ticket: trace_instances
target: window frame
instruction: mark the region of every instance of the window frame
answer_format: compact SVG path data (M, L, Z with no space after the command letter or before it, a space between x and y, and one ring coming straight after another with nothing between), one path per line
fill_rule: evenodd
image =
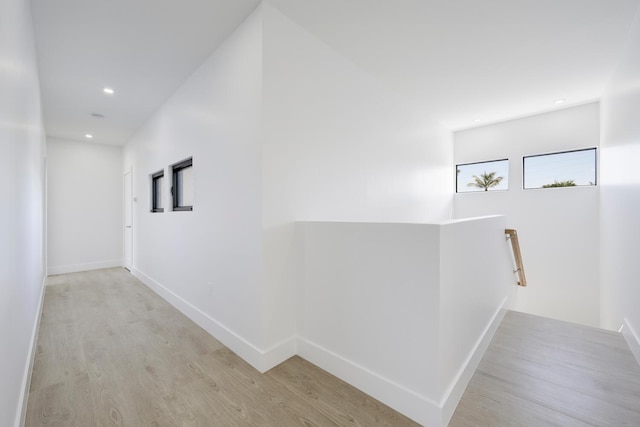
M588 148L574 149L555 152L546 153L523 156L522 161L522 190L546 190L552 188L575 188L579 187L583 188L588 187L598 187L598 147L590 147ZM594 180L592 185L584 185L586 184L578 185L553 187L526 187L526 159L536 157L540 157L571 153L580 152L584 152L587 151L594 151Z
M492 192L496 192L509 191L510 186L509 183L509 174L510 170L509 163L509 158L501 158L492 160L471 162L465 163L456 164L455 167L456 172L455 187L455 194L481 193ZM458 185L459 175L458 170L460 166L467 166L471 165L492 163L501 162L505 161L507 162L507 188L505 189L494 190L482 191L458 191L459 186Z
M180 199L183 191L182 187L182 183L179 178L179 172L180 172L188 168L193 167L193 160L191 156L190 158L186 159L171 166L172 174L172 185L171 190L173 211L193 211L193 205L179 205L178 202Z
M159 182L160 178L164 178L164 169L152 174L151 175L151 208L150 212L155 213L159 213L164 212L164 207L158 205L159 200L155 197L158 194L162 195L162 187ZM160 201L163 199L160 197Z

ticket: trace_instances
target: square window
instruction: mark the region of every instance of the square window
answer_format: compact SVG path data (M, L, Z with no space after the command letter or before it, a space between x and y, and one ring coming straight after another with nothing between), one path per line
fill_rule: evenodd
M523 157L523 185L524 189L530 189L587 186L595 186L597 177L596 170L596 148L586 149L546 154Z
M172 166L172 183L173 211L193 211L194 182L192 162L192 158L190 158Z
M456 193L492 191L508 190L508 183L509 163L507 159L498 160L456 165Z
M151 175L151 187L152 203L151 212L164 212L162 197L162 191L164 180L164 170L158 172Z

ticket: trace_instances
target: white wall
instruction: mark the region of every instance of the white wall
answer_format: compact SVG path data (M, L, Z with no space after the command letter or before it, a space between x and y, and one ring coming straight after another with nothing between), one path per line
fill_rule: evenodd
M508 227L518 229L528 287L519 290L516 308L520 311L593 326L599 326L599 187L587 187L522 190L522 156L599 146L599 104L589 104L459 132L455 134L455 164L509 158L509 191L462 193L455 195L454 210L456 218L495 214L506 214Z
M453 220L440 225L440 254L439 336L439 389L444 425L448 422L507 309L512 309L515 303L517 287L510 246L504 235L507 219L503 215L462 220Z
M504 236L505 217L491 217L464 221L454 221L438 224L311 222L297 222L299 245L298 327L300 355L424 425L446 425L515 292L510 255Z
M410 222L437 221L450 218L452 203L450 166L452 162L452 133L411 108L403 99L267 3L263 3L264 19L264 123L262 200L264 239L267 342L273 345L288 342L295 333L295 274L291 260L295 259L294 224L295 220Z
M602 324L605 328L616 329L625 321L625 335L631 344L640 364L640 280L637 267L640 237L640 177L637 172L640 159L640 121L637 116L640 109L640 87L638 77L640 73L640 16L636 14L636 19L630 35L625 56L609 85L601 103L602 126L601 179L601 242Z
M261 368L263 337L262 247L260 181L261 177L260 146L262 91L262 22L259 7L239 27L147 122L125 147L124 171L133 168L134 194L138 201L134 203L133 227L134 239L134 273L256 367ZM195 185L193 212L173 212L166 207L163 213L150 213L150 174L165 168L166 183L171 181L169 165L192 156ZM169 185L165 185L164 200L170 200Z
M47 151L48 237L47 242L48 260L48 275L60 274L122 265L122 231L123 227L122 216L123 185L122 180L122 147L47 138Z
M45 141L41 115L41 107L31 12L27 1L17 0L8 0L0 3L0 141L0 259L0 375L0 426L20 426L30 373L30 367L41 306L44 280L46 274L44 245L45 235L45 187Z
M126 146L124 170L134 169L134 272L260 370L264 370L295 354L296 333L294 220L311 218L352 220L421 221L450 218L452 202L450 166L452 159L451 132L412 111L404 102L266 4L261 5L149 121ZM194 212L149 213L149 175L163 168L169 178L168 165L193 155L195 182Z
M301 222L298 229L300 236L300 270L298 310L299 355L419 422L424 423L438 419L439 389L439 361L438 352L439 332L439 229L438 225L422 224Z

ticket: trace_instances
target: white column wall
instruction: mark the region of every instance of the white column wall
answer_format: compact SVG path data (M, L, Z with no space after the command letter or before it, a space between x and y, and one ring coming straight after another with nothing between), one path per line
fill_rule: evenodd
M124 170L134 169L134 271L210 330L259 369L267 369L296 353L296 327L294 221L312 217L349 220L420 221L449 219L452 206L450 165L452 159L451 132L413 112L402 100L264 3L143 127L126 147ZM193 155L196 188L194 212L149 213L150 174L164 168L167 182L171 180L168 165ZM167 187L164 200L171 198Z
M517 289L511 247L504 234L507 222L504 215L463 220L454 220L440 225L440 274L439 315L437 320L439 325L439 388L444 426L448 422L507 309L513 308Z
M38 74L31 14L28 1L8 0L0 3L0 196L0 304L0 397L0 426L20 427L26 403L31 365L42 301L44 280L46 275L45 244L45 138L42 121Z
M236 30L147 122L127 145L125 151L124 172L133 169L134 197L133 233L134 237L133 261L135 274L253 365L262 370L263 329L262 246L260 183L261 178L260 147L262 92L262 23L259 7ZM165 169L164 201L170 200L171 172L168 166L192 156L195 190L193 212L173 212L167 201L164 213L150 213L151 174Z
M436 221L450 218L452 204L450 167L452 162L451 132L413 109L400 97L268 3L263 3L264 19L264 56L263 207L266 315L267 340L275 345L289 345L295 333L295 271L291 260L295 259L294 220L345 221L415 222Z
M523 156L599 146L599 104L593 103L455 133L455 164L509 158L509 191L499 191L455 194L454 206L455 217L459 218L498 214L506 214L508 227L518 229L526 274L529 286L518 291L516 310L592 326L599 326L600 287L599 282L599 187L583 187L522 190L522 168Z
M341 222L297 222L298 240L298 351L301 356L424 425L446 425L513 297L516 287L508 244L504 237L505 217L497 216L432 224Z
M300 354L313 362L317 359L327 359L325 353L336 356L351 365L343 374L346 378L357 376L357 370L372 372L389 381L388 388L403 387L435 401L439 400L438 353L437 349L439 316L439 273L439 226L427 224L399 224L323 222L300 222L301 275L299 290L299 316ZM386 392L381 387L374 395L379 397ZM330 363L331 371L335 370L335 363ZM326 363L320 360L319 366L325 367Z
M612 79L601 102L602 125L601 180L601 242L602 326L616 330L624 323L624 333L640 364L640 279L637 273L638 254L640 250L640 176L637 171L640 160L640 121L637 116L640 109L640 10L634 22L624 58Z
M103 268L121 266L123 253L122 240L122 203L123 199L122 168L123 147L47 138L47 157L48 231L47 247L48 257L48 275Z

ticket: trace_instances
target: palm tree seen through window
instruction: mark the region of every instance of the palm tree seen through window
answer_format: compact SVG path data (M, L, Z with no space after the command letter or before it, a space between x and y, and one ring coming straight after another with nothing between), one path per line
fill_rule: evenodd
M479 175L481 176L473 175L474 181L467 184L467 186L471 187L475 187L483 189L484 191L488 191L490 188L498 186L503 179L503 176L496 176L496 172L491 172L489 173L485 172Z
M507 159L484 162L464 164L460 164L456 165L457 193L470 192L508 190L508 181L509 163Z

